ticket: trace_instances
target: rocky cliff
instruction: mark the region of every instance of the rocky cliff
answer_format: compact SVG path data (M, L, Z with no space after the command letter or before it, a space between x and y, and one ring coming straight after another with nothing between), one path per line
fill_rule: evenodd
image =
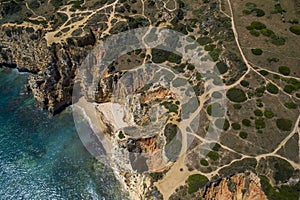
M206 189L201 191L200 194L205 200L223 200L221 199L228 200L267 200L267 198L263 191L262 191L260 183L260 180L255 174L251 173L249 174L237 174L232 176L228 178L225 178L219 181L220 182L213 183L207 188Z
M62 43L58 44L54 43L49 46L44 38L46 32L42 29L26 28L22 26L11 26L7 27L1 27L0 36L2 38L0 44L0 63L5 66L18 68L21 71L31 72L28 85L34 96L36 105L41 108L48 110L50 113L54 114L60 111L72 102L72 94L74 79L77 67L79 66L82 60L87 54L86 48L89 46L94 45L95 40L91 31L83 38L77 38L76 41L71 39L68 41L73 41L73 44Z

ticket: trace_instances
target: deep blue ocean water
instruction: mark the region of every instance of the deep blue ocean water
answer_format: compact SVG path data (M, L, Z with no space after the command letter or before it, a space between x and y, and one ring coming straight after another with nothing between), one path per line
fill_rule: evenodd
M28 94L22 94L28 75L19 73L15 70L4 68L0 68L0 199L107 199L112 200L119 199L123 199L123 195L120 190L120 185L114 177L112 171L94 160L84 147L81 142L76 132L72 116L70 108L60 114L53 117L49 116L47 112L42 111L34 106L34 101L32 95Z

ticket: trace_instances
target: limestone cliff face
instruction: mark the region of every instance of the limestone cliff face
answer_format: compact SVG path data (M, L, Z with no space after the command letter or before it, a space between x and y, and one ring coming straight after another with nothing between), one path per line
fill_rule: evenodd
M50 48L47 47L46 41L41 38L45 34L43 30L36 30L36 32L33 28L13 27L2 27L0 33L1 38L0 55L0 63L15 66L22 71L29 71L35 73L40 71L47 66L48 63L51 62L53 55Z
M260 184L260 180L255 174L251 173L248 177L246 174L238 174L231 177L222 179L220 182L216 183L212 183L209 187L204 190L201 191L200 194L205 200L267 200L266 196L262 190Z
M87 54L88 50L86 50L85 45L94 45L95 39L90 29L84 38L68 39L68 44L51 44L51 46L47 46L47 42L43 38L46 32L45 30L20 27L13 26L15 27L1 27L0 36L1 39L0 44L0 64L9 67L16 67L21 71L31 72L32 74L29 78L29 88L31 89L34 96L36 105L54 114L60 111L72 101L72 93L74 78L76 74L76 70L84 58Z

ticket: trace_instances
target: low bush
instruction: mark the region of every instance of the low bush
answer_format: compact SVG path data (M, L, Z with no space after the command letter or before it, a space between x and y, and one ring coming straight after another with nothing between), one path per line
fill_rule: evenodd
M253 21L251 24L252 27L257 30L261 30L266 28L266 25L258 21Z
M296 89L293 85L287 85L284 87L284 91L289 94L293 93Z
M250 34L256 37L259 37L260 36L260 32L259 32L256 30L250 30Z
M279 90L277 86L271 83L268 83L266 87L267 91L272 94L278 94Z
M248 133L241 131L239 134L239 135L242 139L246 139L248 137Z
M281 118L276 120L276 124L279 130L286 131L291 131L292 125L293 124L291 120L289 119Z
M289 29L291 32L297 35L300 35L300 26L291 26Z
M204 166L208 166L209 164L207 160L203 159L201 159L200 162L200 164Z
M243 119L242 122L243 125L249 127L251 126L251 121L248 119Z
M296 109L298 107L297 104L296 104L292 102L287 102L283 104L285 105L284 106L289 109Z
M263 51L261 49L257 48L253 49L251 49L252 54L257 55L262 55Z
M240 130L241 129L241 125L238 123L232 123L231 125L234 130Z
M244 87L248 87L249 86L249 82L245 80L243 80L239 83Z
M221 61L217 63L215 67L218 73L219 72L221 74L223 74L227 72L228 71L228 67L226 63L222 61Z
M274 117L274 113L270 110L266 110L264 111L264 115L266 118L270 118L269 119Z
M261 9L255 8L251 10L252 15L256 16L257 17L261 17L265 15L265 12Z
M233 102L240 103L246 101L247 99L246 95L244 91L238 88L232 88L228 90L226 94L227 98L231 101Z
M196 174L189 176L187 181L188 185L188 192L189 194L193 193L197 191L201 188L205 186L209 180L208 179L208 178L200 174Z
M207 155L209 158L215 161L218 160L219 156L219 154L218 153L214 151L210 151Z
M264 28L265 29L261 29L261 31L260 31L262 35L269 37L271 37L276 34L271 30Z
M286 66L279 66L278 71L282 74L286 76L290 75L290 68Z
M263 116L263 112L261 110L258 109L254 110L255 117L256 116Z
M266 125L263 118L260 118L255 120L255 125L256 129L262 129L266 127Z

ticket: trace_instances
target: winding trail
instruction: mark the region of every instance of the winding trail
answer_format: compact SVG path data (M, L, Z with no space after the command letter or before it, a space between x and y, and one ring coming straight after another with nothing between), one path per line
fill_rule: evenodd
M196 170L190 171L186 171L184 157L180 157L180 159L174 163L170 170L161 181L156 182L155 184L162 193L164 197L164 199L168 199L175 190L175 189L184 184L188 176L199 173L204 175L210 178L217 174L220 170L231 165L233 163L241 160L247 158L255 158L259 162L261 158L265 158L269 156L272 156L283 159L296 169L300 169L300 164L290 160L276 153L298 132L299 136L299 148L300 146L300 130L299 132L300 114L296 121L293 129L285 139L280 142L273 152L254 156L245 155L230 148L222 144L219 144L222 148L235 153L242 156L240 158L234 159L229 163L225 165L219 167L211 173L204 173L200 171ZM284 90L271 80L268 79L261 74L260 74L258 70L253 68L250 61L246 57L239 42L239 38L237 30L235 24L234 16L231 1L227 0L230 12L230 16L222 10L220 5L220 12L222 13L227 17L231 19L231 24L235 39L236 44L239 50L241 56L243 60L247 67L247 71L234 83L230 85L224 86L217 86L210 91L210 92L230 89L238 85L241 81L245 79L246 75L252 71L259 75L262 79L275 85L282 91ZM191 133L194 137L202 142L213 142L201 137L198 135ZM282 75L272 71L261 68L258 69L262 69L274 74ZM203 94L200 98L204 98L207 94ZM287 95L292 99L292 96L283 92ZM290 77L299 80L300 78ZM199 107L203 108L203 104ZM219 0L220 4L221 6L221 0ZM179 171L181 167L183 170ZM300 148L299 153L300 155Z

